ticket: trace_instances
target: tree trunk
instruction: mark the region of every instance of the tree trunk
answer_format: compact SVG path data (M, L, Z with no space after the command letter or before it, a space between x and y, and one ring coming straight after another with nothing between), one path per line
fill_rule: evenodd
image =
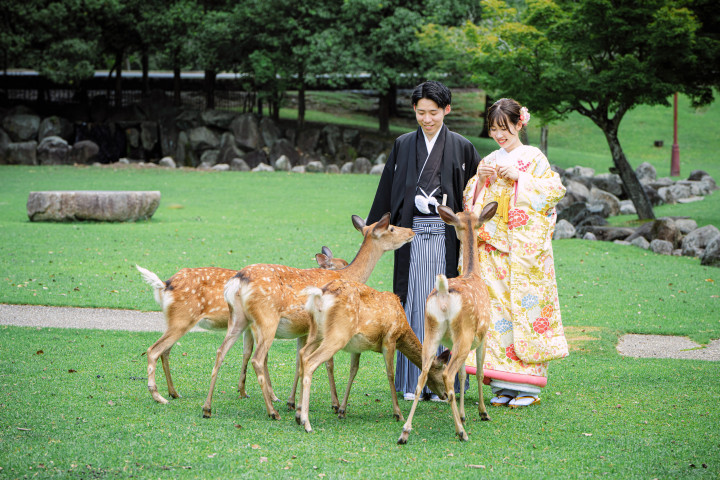
M206 104L206 109L215 109L215 94L214 96L215 87L216 73L214 69L205 70L205 82Z
M142 73L142 93L143 97L148 97L150 92L149 83L149 57L146 46L144 47L141 55Z
M543 125L542 127L541 125L540 136L540 143L539 147L543 154L547 157L548 147L548 131L549 129L547 125Z
M179 106L182 104L181 95L181 69L178 63L175 63L173 70L173 102L175 106Z
M397 87L395 84L391 84L388 93L388 109L390 117L396 117L398 113L397 104Z
M381 134L389 134L389 92L379 93L379 110L378 114L379 124L379 130Z
M122 64L123 52L121 51L116 53L116 66L115 89L114 95L115 103L115 108L118 109L122 107Z
M297 129L298 131L302 131L304 125L306 109L305 88L304 82L301 82L300 86L298 90L298 106Z
M628 162L623 151L617 136L617 129L603 129L607 141L610 148L614 164L626 190L636 209L640 220L644 220L655 219L655 217L652 206L647 196L634 171Z
M486 94L485 107L483 118L483 126L479 136L482 138L489 138L489 126L487 121L489 108L491 107L494 102L493 98Z
M257 100L257 106L258 116L261 117L263 116L263 102L262 98L258 95Z

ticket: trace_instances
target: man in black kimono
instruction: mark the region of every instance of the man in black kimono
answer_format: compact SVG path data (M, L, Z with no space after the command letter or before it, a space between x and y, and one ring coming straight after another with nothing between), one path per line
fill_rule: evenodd
M377 191L367 219L368 223L377 222L385 212L391 212L391 224L414 229L416 235L411 243L395 251L393 290L402 300L409 323L420 340L424 339L424 314L425 300L434 286L435 276L443 272L448 278L457 277L459 242L453 228L443 223L437 212L436 205L445 204L456 212L462 210L462 193L469 179L475 174L480 158L474 146L462 136L449 130L444 124L444 117L451 112L451 92L444 84L434 81L427 81L417 86L412 93L412 102L419 128L396 139L381 177ZM405 400L413 400L420 370L398 352L395 382L396 390L404 393ZM424 396L430 394L426 387Z

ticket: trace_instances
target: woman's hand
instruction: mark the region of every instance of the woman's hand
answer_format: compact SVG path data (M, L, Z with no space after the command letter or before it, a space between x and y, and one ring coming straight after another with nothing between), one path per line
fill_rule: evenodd
M495 167L487 165L481 164L478 168L479 185L483 185L488 178L491 178L491 181L495 181L493 177L497 174Z
M497 166L497 175L501 178L517 181L519 177L519 173L518 169L514 166L510 165L504 166Z

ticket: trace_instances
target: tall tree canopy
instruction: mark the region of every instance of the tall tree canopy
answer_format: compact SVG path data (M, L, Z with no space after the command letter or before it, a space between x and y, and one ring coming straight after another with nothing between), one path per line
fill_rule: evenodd
M513 96L548 122L563 118L575 111L590 119L604 132L614 164L641 219L654 218L652 207L622 149L618 135L619 125L627 112L638 105L667 105L673 92L686 93L697 104L709 103L713 98L712 84L717 85L717 76L708 75L709 65L718 65L719 44L716 35L703 30L703 19L693 8L707 7L707 1L663 0L528 0L522 8L513 8L498 0L483 0L483 19L476 23L469 22L458 28L429 25L423 32L424 45L435 45L448 61L473 73L473 79L496 96Z

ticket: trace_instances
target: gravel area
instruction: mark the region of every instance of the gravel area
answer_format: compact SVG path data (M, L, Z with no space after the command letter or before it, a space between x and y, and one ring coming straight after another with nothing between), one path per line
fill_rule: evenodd
M166 327L163 312L145 312L129 310L90 308L58 307L0 304L0 325L7 325L33 327L47 327L68 328L164 332ZM203 331L198 327L194 327L192 331Z
M33 327L47 327L164 332L166 326L162 312L148 312L95 308L58 307L0 304L0 325L7 325ZM705 348L686 337L651 335L628 334L621 337L616 348L621 355L642 358L666 358L720 361L720 339L714 340ZM190 331L203 331L201 327L196 326Z

